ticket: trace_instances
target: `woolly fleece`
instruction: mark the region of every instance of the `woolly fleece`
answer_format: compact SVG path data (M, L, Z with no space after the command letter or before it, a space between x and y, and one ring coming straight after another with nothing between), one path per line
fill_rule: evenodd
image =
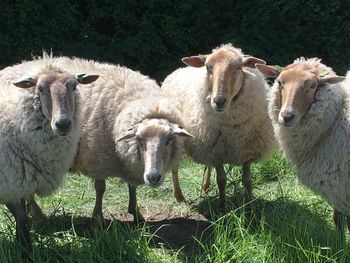
M281 146L282 150L293 166L301 182L333 204L338 210L350 217L350 139L350 108L348 95L348 91L350 87L350 74L348 73L346 80L341 83L331 85L329 84L318 87L315 95L315 99L307 113L294 127L285 127L278 122L278 116L280 108L280 100L277 83L274 84L269 94L269 112L277 139ZM316 64L324 70L332 73L331 69L325 66L317 59L298 59L293 63L307 63Z
M58 188L62 182L64 174L66 173L71 165L75 155L81 127L80 116L80 100L78 92L76 93L74 121L74 126L71 132L66 136L59 136L54 134L51 128L50 122L45 118L41 110L40 99L35 88L25 89L16 88L12 83L20 78L27 72L29 77L33 74L44 74L48 72L63 71L59 68L51 66L50 59L45 59L27 62L6 68L0 71L0 177L0 203L18 202L22 198L28 197L34 194L44 196L48 195Z
M102 180L108 177L118 177L130 184L136 186L144 183L143 174L144 166L140 159L136 138L118 142L115 140L125 131L146 119L162 118L182 126L181 115L176 103L165 96L155 81L144 75L121 66L95 62L76 58L72 59L61 57L54 62L59 66L86 73L100 74L99 79L93 83L91 88L80 90L83 103L83 127L77 155L72 169L82 173L93 178ZM179 160L182 150L183 138L176 136L172 145L171 159L164 163L165 172L171 169Z
M209 89L206 70L205 67L197 68L188 67L178 69L168 76L163 82L162 89L179 102L182 106L181 110L185 124L185 129L194 135L194 139L186 141L185 146L187 153L197 162L207 165L221 165L227 163L234 165L238 165L247 162L255 161L265 157L273 151L275 145L272 126L267 113L267 105L266 92L268 86L261 73L254 69L244 68L244 80L242 88L238 94L233 100L227 110L221 113L216 112L206 100L209 94ZM220 48L234 48L230 45L226 45Z

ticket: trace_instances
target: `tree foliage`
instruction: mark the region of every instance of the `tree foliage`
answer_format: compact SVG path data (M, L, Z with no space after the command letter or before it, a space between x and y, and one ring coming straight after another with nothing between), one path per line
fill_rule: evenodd
M350 67L350 2L346 0L310 0L306 1L298 0L293 1L287 0L222 0L218 1L200 0L81 0L40 1L20 0L2 0L0 4L1 11L0 20L0 65L5 66L28 59L33 55L40 55L43 50L52 51L56 55L63 55L83 57L125 65L161 80L173 70L181 65L180 58L194 54L210 52L211 49L223 43L230 42L239 47L246 53L265 59L268 63L284 65L301 56L309 57L318 56L328 65L332 67L341 75Z

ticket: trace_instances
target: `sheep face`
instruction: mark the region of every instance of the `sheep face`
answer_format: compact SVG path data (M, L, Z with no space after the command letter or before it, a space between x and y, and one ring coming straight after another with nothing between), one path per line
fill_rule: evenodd
M211 107L217 112L224 112L230 105L230 104L240 91L243 84L244 76L243 68L246 67L254 68L256 63L265 63L264 61L250 56L244 56L238 49L221 47L213 51L213 54L202 56L194 56L181 59L185 64L196 67L206 66L209 94L206 101L210 101Z
M271 66L261 65L257 65L257 67L261 72L267 76L277 78L274 85L275 89L278 93L280 102L280 106L278 118L278 122L282 125L288 127L294 127L299 121L308 111L315 99L315 95L319 86L326 84L333 84L344 80L344 77L336 76L334 72L320 72L320 70L311 64L303 63L298 63L296 64L292 64L284 68L280 72Z
M176 137L179 136L192 137L192 135L176 124L171 123L165 119L147 119L138 124L134 127L121 135L116 141L120 141L131 138L135 138L137 141L140 158L144 166L144 171L143 175L145 184L154 187L161 185L165 178L165 174L173 160L176 151L178 151L179 145Z
M77 95L76 88L78 83L87 84L96 80L99 76L95 75L85 76L84 74L76 76L58 71L53 72L48 72L44 74L40 74L33 78L28 78L15 83L13 84L19 87L24 88L35 87L35 94L39 97L41 106L42 113L49 122L50 120L51 127L54 133L61 136L68 135L74 125L74 121L73 117L75 112L76 97Z

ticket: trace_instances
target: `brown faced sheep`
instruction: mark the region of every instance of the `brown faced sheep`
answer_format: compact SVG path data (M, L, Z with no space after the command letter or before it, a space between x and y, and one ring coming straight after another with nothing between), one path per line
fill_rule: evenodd
M345 215L350 216L350 195L349 188L350 156L349 151L350 145L350 108L348 94L349 86L349 76L343 84L340 83L346 78L336 75L332 69L321 63L319 58L306 59L301 57L293 63L281 69L274 66L258 65L256 66L265 76L277 78L269 94L269 112L277 139L284 153L294 167L301 182L326 199Z
M272 126L267 113L266 90L268 86L263 76L255 68L255 63L261 63L265 61L250 56L246 56L238 49L228 44L213 50L212 54L204 56L194 56L182 59L184 62L192 67L178 69L167 77L164 81L162 87L168 94L179 101L182 106L182 112L186 128L195 138L186 142L185 146L188 154L197 162L210 166L215 166L217 173L217 179L220 195L220 209L225 210L225 199L226 175L223 168L223 164L243 165L243 171L242 182L249 194L252 190L252 181L250 175L250 162L266 157L275 147ZM173 170L175 196L178 200L183 198L178 182L177 170Z

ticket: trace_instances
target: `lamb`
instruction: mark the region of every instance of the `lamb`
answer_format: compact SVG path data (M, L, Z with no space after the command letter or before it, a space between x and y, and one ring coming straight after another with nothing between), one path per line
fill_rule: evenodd
M8 67L0 71L0 196L0 202L6 205L16 220L16 239L27 249L31 250L31 244L27 214L24 205L24 198L37 194L45 197L58 188L74 159L79 138L81 125L80 114L81 107L79 93L75 90L78 83L87 84L96 80L99 76L91 75L82 75L78 77L50 64L50 56L45 59L28 62Z
M331 68L321 63L319 58L300 58L284 68L264 65L255 65L265 75L276 79L268 96L269 100L269 113L277 139L285 155L293 166L301 182L335 206L335 208L349 217L350 213L350 179L349 175L350 169L350 144L349 140L350 134L350 110L348 90L350 85L350 72L348 74L345 82L341 83L345 78L337 75ZM336 210L334 219L336 224Z
M182 106L182 112L186 128L195 138L186 142L185 147L188 154L197 162L210 166L215 166L220 197L220 209L225 211L225 200L226 176L223 168L223 164L243 165L242 181L247 193L250 195L252 191L252 180L250 174L250 163L261 159L269 155L273 150L275 145L272 126L267 113L267 107L266 90L268 86L262 74L255 69L255 63L265 63L264 61L254 57L244 55L240 49L233 47L230 43L214 49L210 55L193 56L184 58L183 62L192 67L180 68L169 75L164 81L161 88L173 97L177 99ZM184 200L178 181L178 171L173 169L174 192L175 198L179 201Z
M143 217L139 211L136 200L136 186L144 184L154 187L159 186L164 180L166 171L175 166L181 156L183 145L183 137L193 137L185 129L181 128L182 122L180 112L176 103L163 93L155 81L139 73L124 67L74 58L74 59L60 57L54 63L60 66L71 69L77 69L96 72L100 74L100 78L91 89L81 90L81 94L84 105L83 110L83 122L82 133L77 154L72 169L95 179L96 201L92 217L103 220L102 205L102 198L106 187L105 182L106 177L118 177L128 183L129 189L129 211L134 217L134 221L144 221ZM36 203L32 202L33 208L38 209Z

